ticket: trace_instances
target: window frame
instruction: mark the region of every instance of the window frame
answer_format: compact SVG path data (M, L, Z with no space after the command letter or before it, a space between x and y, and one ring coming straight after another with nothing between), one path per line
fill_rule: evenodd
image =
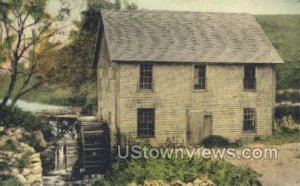
M153 108L138 108L137 111L137 137L140 138L154 138L155 136L155 109ZM148 114L148 117L152 117L150 119L148 118L143 118L142 120L144 121L142 124L141 118L142 117L147 117ZM144 111L143 116L141 116L139 115L143 113ZM147 131L145 132L140 132L142 131Z
M243 86L244 90L251 91L251 90L254 91L256 90L256 65L252 64L246 64L244 65L244 69Z
M150 63L142 63L138 65L139 67L138 71L139 75L138 86L138 90L145 91L153 91L154 84L153 77L153 67L154 65ZM146 80L144 79L143 78L150 78L151 79L147 81L149 82L143 82ZM143 67L150 67L150 69L147 69L143 71ZM149 84L149 88L145 87L148 83ZM146 74L145 73L147 73L147 72L151 74L150 76ZM144 73L145 74L141 74L143 73Z
M194 65L193 66L193 90L195 91L199 91L206 90L207 88L207 65L203 64L196 64ZM198 70L202 68L200 67L205 67L203 68L204 70L204 74L203 72L204 76L200 76L200 71ZM195 84L196 80L199 83ZM197 74L196 72L197 69ZM195 87L198 86L200 87Z
M256 109L254 108L250 108L248 107L243 109L243 132L252 132L250 133L254 132L254 134L257 130L257 116Z

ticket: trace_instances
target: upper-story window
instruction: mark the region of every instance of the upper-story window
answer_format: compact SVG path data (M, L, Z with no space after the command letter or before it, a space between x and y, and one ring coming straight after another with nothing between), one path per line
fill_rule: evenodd
M153 65L151 64L140 64L140 71L139 88L142 89L152 89L153 70Z
M256 79L255 66L253 65L245 65L244 68L244 89L255 89L256 87Z
M206 65L195 65L194 68L194 89L205 89L206 87Z

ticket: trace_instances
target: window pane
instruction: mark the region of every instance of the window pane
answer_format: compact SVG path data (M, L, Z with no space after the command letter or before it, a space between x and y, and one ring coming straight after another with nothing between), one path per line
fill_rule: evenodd
M155 118L154 109L138 109L138 136L141 137L153 137L154 135L154 126Z
M248 131L252 131L256 130L256 126L255 117L256 119L255 113L255 109L251 108L245 108L244 111L244 117L243 126L243 130Z
M140 78L139 85L140 89L151 89L152 87L152 74L153 76L152 70L153 66L150 64L141 64L140 67Z
M194 68L194 89L205 89L206 87L206 66L204 65L195 65Z
M247 89L255 89L256 85L255 67L254 65L245 65L244 68L244 88Z

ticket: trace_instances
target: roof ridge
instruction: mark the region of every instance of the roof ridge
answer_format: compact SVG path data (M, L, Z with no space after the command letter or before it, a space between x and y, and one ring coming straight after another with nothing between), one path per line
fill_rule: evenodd
M184 10L185 11L177 10L151 10L147 9L131 10L118 10L106 9L102 9L101 12L137 12L154 13L190 13L207 14L220 14L237 15L254 15L249 13L243 12L222 12L204 11L200 11Z

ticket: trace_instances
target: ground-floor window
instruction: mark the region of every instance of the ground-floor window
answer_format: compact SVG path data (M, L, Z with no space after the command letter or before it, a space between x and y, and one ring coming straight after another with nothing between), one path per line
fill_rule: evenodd
M155 109L149 108L139 108L137 112L137 116L138 122L137 120L138 128L138 137L154 137L155 135Z
M256 129L256 112L254 108L244 108L244 112L243 129L245 131L255 131Z

